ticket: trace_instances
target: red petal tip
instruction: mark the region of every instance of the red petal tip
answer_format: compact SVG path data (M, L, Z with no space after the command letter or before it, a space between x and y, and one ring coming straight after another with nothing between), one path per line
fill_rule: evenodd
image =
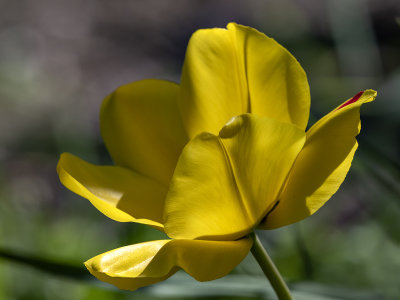
M337 111L338 110L344 107L357 101L361 97L364 92L365 91L360 91L360 92L355 95L355 96L344 103L339 107L338 107Z

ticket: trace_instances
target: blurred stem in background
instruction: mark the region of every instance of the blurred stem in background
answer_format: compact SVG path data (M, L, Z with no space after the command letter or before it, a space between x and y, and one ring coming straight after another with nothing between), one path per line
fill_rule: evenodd
M342 0L330 0L327 2L332 34L335 41L335 45L342 73L346 76L357 77L362 77L359 79L365 79L367 84L373 82L382 77L382 66L378 48L377 48L370 19L365 5L365 1L356 0L352 1Z
M294 227L294 232L296 245L301 259L303 270L303 275L304 279L309 280L315 279L313 278L314 268L312 258L305 244L305 242L302 235L301 228L301 224L296 224L298 225Z

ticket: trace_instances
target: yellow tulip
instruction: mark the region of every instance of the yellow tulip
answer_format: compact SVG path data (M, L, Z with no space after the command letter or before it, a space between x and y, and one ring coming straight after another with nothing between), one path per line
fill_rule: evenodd
M116 221L146 224L165 232L171 239L154 241L126 246L97 256L84 263L89 271L98 278L123 289L133 290L165 279L182 269L199 281L212 280L226 275L245 258L254 243L251 234L255 228L270 229L288 225L312 215L336 192L349 170L357 145L356 136L360 130L360 105L374 99L377 92L370 90L361 92L326 115L306 131L310 102L309 87L305 73L296 59L277 42L252 28L230 23L226 29L219 28L199 30L192 35L188 46L180 84L159 80L143 80L120 87L104 100L100 113L101 133L115 166L96 166L67 153L62 154L57 167L61 182L72 191L88 199L98 210Z

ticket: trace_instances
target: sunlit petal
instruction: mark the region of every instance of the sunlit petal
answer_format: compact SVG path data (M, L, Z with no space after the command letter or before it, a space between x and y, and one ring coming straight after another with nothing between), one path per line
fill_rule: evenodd
M220 135L227 151L240 192L241 190L246 215L252 220L253 224L258 224L275 203L280 193L295 160L302 148L306 139L306 135L304 131L293 125L288 123L284 123L271 119L250 114L246 114L235 118L226 126L221 130Z
M168 235L175 238L217 239L221 240L236 239L250 232L255 225L260 222L268 210L274 203L293 163L305 140L305 133L294 125L279 122L275 120L251 115L243 115L236 118L221 130L220 137L206 133L199 135L186 146L180 158L172 180L165 207L165 230Z
M122 222L127 222L131 221L150 225L162 230L162 213L163 205L166 193L166 188L154 180L124 168L115 166L97 166L84 161L68 153L65 153L61 155L57 168L60 180L67 188L79 195L87 199L100 211L107 216L115 220Z
M276 119L283 122L292 123L305 130L308 119L310 100L308 83L305 73L295 58L274 40L249 27L230 23L226 29L217 28L199 30L193 34L188 46L182 74L180 103L184 124L191 138L204 131L216 134L231 117L245 113L251 113Z
M101 280L112 284L122 289L132 290L164 280L172 275L180 268L184 270L193 277L200 281L205 281L217 279L226 275L245 258L251 247L253 241L249 238L245 238L237 241L213 241L191 240L163 240L147 242L124 247L110 251L95 257L86 262L85 265L92 274Z
M376 91L366 90L347 101L318 121L307 133L306 142L296 161L290 174L285 188L280 198L280 202L260 227L266 229L279 227L299 221L313 214L336 192L343 181L350 167L357 145L356 136L360 130L360 107L363 103L373 101L376 95Z

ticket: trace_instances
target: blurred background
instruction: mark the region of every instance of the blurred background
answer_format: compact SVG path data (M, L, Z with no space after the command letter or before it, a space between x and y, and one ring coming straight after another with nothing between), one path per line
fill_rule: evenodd
M186 46L191 34L199 28L224 27L231 21L251 26L274 38L288 49L300 62L308 75L312 97L311 123L361 90L371 88L378 91L378 100L362 107L362 130L358 140L360 145L352 168L340 190L318 213L302 222L276 230L258 233L298 299L399 299L400 295L400 39L400 0L271 0L223 1L219 0L105 1L1 0L0 5L0 299L36 300L41 299L115 300L120 299L275 299L259 268L250 256L229 276L213 282L199 284L181 272L163 283L131 293L117 290L90 277L83 267L82 262L100 253L128 244L160 238L159 232L141 225L117 223L101 215L88 201L73 194L59 183L55 168L60 152L70 152L93 163L104 164L111 163L99 134L98 114L102 99L120 85L144 78L157 78L179 81Z

